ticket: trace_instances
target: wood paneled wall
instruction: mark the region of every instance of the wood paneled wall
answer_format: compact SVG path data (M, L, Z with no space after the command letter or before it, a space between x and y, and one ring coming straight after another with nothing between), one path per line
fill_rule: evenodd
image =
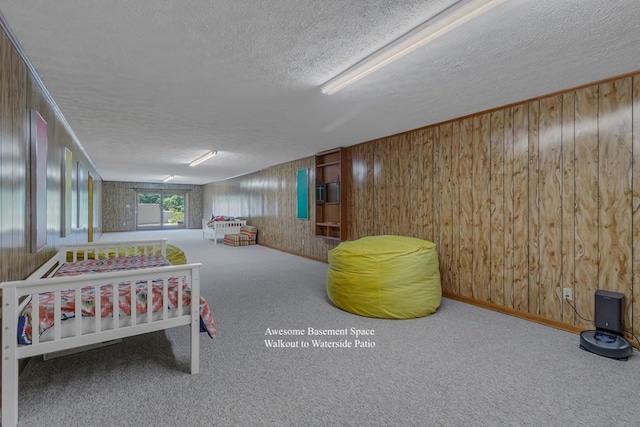
M315 157L309 157L300 160L272 167L262 171L229 180L204 185L204 206L202 214L204 218L209 218L211 214L231 216L248 219L248 224L258 227L258 243L315 259L326 260L328 251L336 246L337 242L315 237L315 210L313 206L315 194ZM298 169L309 169L309 220L297 220L296 178Z
M137 200L136 192L140 190L147 192L168 191L185 192L187 211L185 228L194 229L201 228L201 218L203 195L203 186L199 185L154 183L118 182L104 181L103 186L103 222L102 226L104 232L136 231L136 208Z
M577 330L592 328L594 293L598 288L624 293L626 331L640 334L640 117L640 74L604 82L349 147L348 233L351 240L370 235L392 234L412 236L434 241L438 246L443 288L447 294ZM210 215L209 206L217 214L246 217L259 228L259 243L322 260L334 245L313 236L313 215L308 222L295 219L295 171L303 166L313 170L313 157L205 187L204 217ZM571 288L577 313L562 297L563 288Z
M594 325L586 319L593 319L594 292L600 288L625 294L627 331L638 334L640 327L640 221L640 128L640 76L622 78L351 147L352 181L349 225L351 238L387 233L413 236L435 241L439 251L444 292L585 329ZM562 296L563 288L571 288L579 317Z
M87 242L87 226L78 227L76 212L78 197L87 201L86 187L83 194L77 195L77 161L82 162L85 172L94 178L94 197L93 216L94 236L101 233L101 201L102 184L99 174L72 133L68 129L37 77L33 74L5 31L0 24L0 213L0 281L22 280L52 256L59 244ZM47 123L48 148L47 153L47 247L36 254L31 253L29 245L31 234L28 217L30 210L27 204L30 199L28 150L29 138L29 112L32 108L37 110ZM74 159L72 234L61 238L61 209L62 191L61 184L63 148L71 150Z

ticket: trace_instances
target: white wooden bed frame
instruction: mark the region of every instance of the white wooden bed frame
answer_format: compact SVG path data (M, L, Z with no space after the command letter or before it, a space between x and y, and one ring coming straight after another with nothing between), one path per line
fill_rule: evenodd
M240 234L240 227L246 226L246 220L220 221L214 221L211 226L207 225L208 221L204 218L202 221L203 239L213 239L215 245L217 242L217 238L220 237L224 238L224 234Z
M190 372L195 375L199 372L200 292L199 272L201 264L190 264L60 277L50 277L67 259L67 253L72 252L74 261L87 259L87 253L92 249L97 258L100 250L106 253L113 249L117 257L119 248L135 248L148 255L158 252L166 256L166 239L108 243L93 243L59 246L59 252L25 280L0 283L2 303L2 427L15 427L18 420L18 368L20 359L94 345L109 341L184 325L190 325ZM168 281L169 277L184 277L191 290L191 307L182 307L182 298L178 298L178 310L168 310L165 303L164 310L153 315L139 314L135 316L117 316L119 309L118 304L114 303L114 315L109 322L100 321L100 304L96 304L96 317L82 317L79 289L93 285L97 291L101 285L130 281L146 281L151 295L151 280L164 279L163 300L167 301ZM30 300L37 301L36 295L50 292L55 294L55 319L60 319L60 291L76 289L76 318L57 322L46 333L53 331L51 340L41 341L39 337L38 324L34 321L31 345L19 345L17 341L18 319L20 313ZM71 323L72 336L66 337L67 327L63 336L61 323ZM93 325L90 332L82 331L83 327L87 322ZM152 298L148 298L147 312L151 313ZM38 312L37 302L33 308L34 314ZM114 297L118 298L118 292L114 292ZM135 286L130 287L135 293Z

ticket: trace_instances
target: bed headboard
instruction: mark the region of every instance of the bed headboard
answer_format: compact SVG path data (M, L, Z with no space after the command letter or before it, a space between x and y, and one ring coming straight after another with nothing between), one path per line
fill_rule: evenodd
M56 254L27 278L42 278L50 276L55 271L64 263L97 258L102 259L127 256L158 254L166 257L167 253L167 238L162 239L154 239L119 242L96 242L76 244L60 245Z

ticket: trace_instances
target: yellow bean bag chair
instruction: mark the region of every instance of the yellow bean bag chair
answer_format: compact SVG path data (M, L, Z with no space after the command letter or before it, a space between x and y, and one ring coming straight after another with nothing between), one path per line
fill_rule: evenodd
M442 295L437 252L434 243L417 238L387 235L366 237L353 241L342 242L328 253L329 267L326 285L328 297L337 307L352 313L369 317L392 319L407 319L427 316L435 312L440 305Z
M169 262L173 265L182 265L187 263L186 256L184 252L179 248L171 244L167 244L166 249L166 257Z

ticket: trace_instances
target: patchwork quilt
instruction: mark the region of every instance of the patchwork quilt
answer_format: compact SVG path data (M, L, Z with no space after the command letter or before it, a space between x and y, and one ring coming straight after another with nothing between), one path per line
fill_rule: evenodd
M137 283L125 282L102 285L99 290L101 295L96 299L94 286L83 287L81 291L81 316L95 317L97 299L100 305L100 317L113 316L115 302L117 303L120 316L130 316L132 307L132 295L135 299L134 304L137 315L147 313L149 294L146 280ZM171 265L166 259L157 255L145 255L147 256L113 258L95 260L93 259L63 264L54 277L144 268ZM163 301L163 280L152 281L151 305L153 313L161 311L166 304L169 309L178 308L178 298L181 298L183 307L189 306L191 300L190 291L184 277L173 277L168 279L168 301ZM38 316L39 332L42 333L53 326L55 321L54 310L54 293L40 294ZM19 319L18 344L31 344L33 315L31 301L26 307ZM213 338L217 332L211 310L205 299L201 296L199 306L201 331L206 332ZM61 291L61 320L75 318L76 301L75 290ZM118 294L114 300L114 289Z

